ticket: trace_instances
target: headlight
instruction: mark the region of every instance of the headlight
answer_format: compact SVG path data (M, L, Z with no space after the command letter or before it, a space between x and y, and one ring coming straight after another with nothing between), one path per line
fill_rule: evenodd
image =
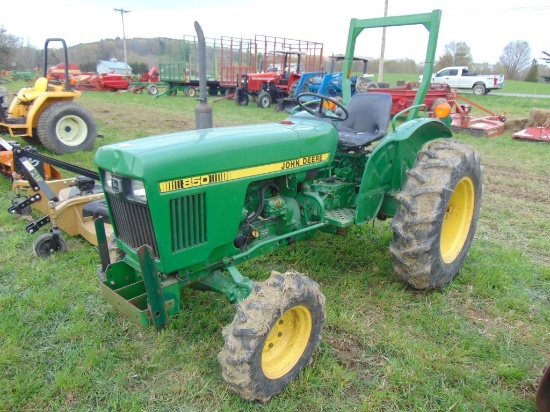
M137 200L142 202L146 202L147 201L145 188L143 182L139 180L132 179L131 182L131 196Z
M111 188L112 186L112 175L110 172L106 171L105 170L104 177L104 186L108 188Z

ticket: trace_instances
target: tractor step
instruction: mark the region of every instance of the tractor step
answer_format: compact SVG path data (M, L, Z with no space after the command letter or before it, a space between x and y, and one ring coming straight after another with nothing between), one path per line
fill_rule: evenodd
M343 208L341 209L337 209L325 212L325 218L329 224L338 227L348 227L354 224L356 215L356 209Z

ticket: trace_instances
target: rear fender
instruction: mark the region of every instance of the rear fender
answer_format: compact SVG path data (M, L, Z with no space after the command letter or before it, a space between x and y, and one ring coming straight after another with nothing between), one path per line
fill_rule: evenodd
M383 217L392 217L395 213L398 203L394 196L403 186L407 178L406 171L412 168L415 162L417 154L427 142L435 139L452 137L452 132L441 122L435 119L422 118L407 122L388 134L376 147L366 163L357 199L356 207L357 211L356 218L356 223L362 223L372 219L379 215Z
M32 129L37 127L39 118L43 111L52 105L61 102L72 102L75 97L80 97L80 92L48 92L36 99L34 103L30 108L27 117L27 133L32 136Z

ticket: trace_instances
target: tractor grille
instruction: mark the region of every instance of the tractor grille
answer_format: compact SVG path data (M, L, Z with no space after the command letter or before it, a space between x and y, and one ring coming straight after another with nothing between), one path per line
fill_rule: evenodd
M107 192L108 199L111 206L113 216L116 227L118 238L133 248L136 249L145 244L152 247L155 257L159 257L157 245L154 232L150 213L146 204L142 204L122 199Z
M170 200L171 234L172 232L172 251L176 252L196 246L205 243L207 240L205 202L205 193L192 195Z

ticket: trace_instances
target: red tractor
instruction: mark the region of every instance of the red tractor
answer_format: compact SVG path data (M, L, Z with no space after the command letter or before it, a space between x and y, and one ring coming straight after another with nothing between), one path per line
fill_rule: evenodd
M235 101L237 105L248 105L250 95L257 103L258 107L267 108L275 101L279 101L291 94L298 84L304 65L301 58L307 54L302 51L296 51L280 50L272 52L276 55L281 56L280 63L274 64L268 67L265 72L255 73L251 73L242 76L241 85L237 88L235 96ZM292 56L296 56L295 60Z

